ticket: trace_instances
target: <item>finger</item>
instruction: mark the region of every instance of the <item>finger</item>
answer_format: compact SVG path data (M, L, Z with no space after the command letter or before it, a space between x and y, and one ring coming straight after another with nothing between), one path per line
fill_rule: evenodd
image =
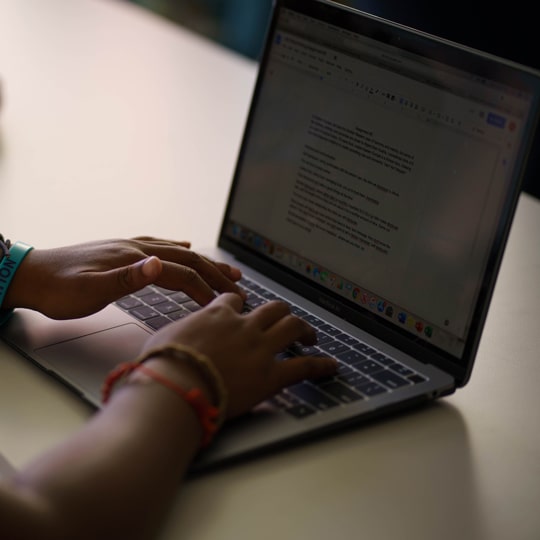
M146 243L154 245L165 246L179 246L185 248L191 248L191 242L187 241L178 241L174 240L162 239L157 238L148 236L138 236L131 239L139 243ZM142 245L138 247L143 247Z
M203 306L212 301L216 296L214 290L200 274L193 268L162 260L163 268L159 279L155 284L169 289L180 290L184 292L191 297L194 301Z
M317 379L334 375L337 369L337 361L329 357L311 357L307 356L303 357L299 356L282 361L276 363L276 367L274 373L274 392L278 392L283 388L299 382L305 379Z
M231 308L238 313L242 312L244 304L242 299L238 295L234 293L223 293L215 298L212 302L213 305L225 305Z
M240 269L223 262L215 261L211 258L205 257L207 261L215 266L228 278L234 281L238 281L242 277L242 273Z
M245 292L234 282L241 278L241 273L238 269L234 269L225 263L217 263L192 251L188 251L190 259L183 263L198 271L201 276L211 285L213 289L219 292L234 292L241 295L245 298Z
M314 329L306 322L293 315L289 314L278 321L266 331L266 337L271 345L273 352L277 353L284 350L293 343L298 341L306 345L311 345L316 343L316 334Z
M207 283L209 287L218 292L233 292L240 295L245 298L245 294L237 284L226 276L217 265L197 253L190 250L174 248L168 245L158 246L153 250L153 254L158 255L163 262L176 263L180 272L180 267L188 267L196 271L201 278ZM181 282L175 283L173 281L169 288L178 289L183 289ZM168 279L172 279L172 275L169 271L173 269L173 266L168 266Z
M246 316L250 320L260 329L265 330L271 327L284 317L290 314L290 308L286 303L279 301L271 301L257 307Z
M130 265L103 272L92 273L92 287L97 298L101 298L104 303L109 303L128 294L135 292L143 288L147 285L157 280L162 271L162 262L156 257L149 257Z

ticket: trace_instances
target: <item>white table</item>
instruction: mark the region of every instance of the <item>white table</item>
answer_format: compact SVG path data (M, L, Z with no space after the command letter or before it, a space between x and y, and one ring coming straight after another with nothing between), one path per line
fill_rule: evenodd
M0 113L0 230L14 240L21 239L40 247L57 246L92 239L143 234L193 240L194 247L212 244L216 237L254 82L256 64L132 6L115 0L0 0L0 78L3 82L5 107ZM522 195L472 378L463 390L433 406L189 480L179 490L178 500L161 537L200 540L274 539L411 539L531 540L540 538L540 391L540 201ZM16 468L76 430L92 412L61 386L0 343L0 450Z

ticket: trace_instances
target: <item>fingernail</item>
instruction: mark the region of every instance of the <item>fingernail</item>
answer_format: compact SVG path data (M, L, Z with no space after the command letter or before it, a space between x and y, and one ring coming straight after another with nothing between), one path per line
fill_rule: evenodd
M143 274L147 277L154 277L159 271L160 266L160 262L158 258L154 256L151 256L143 261L141 269Z

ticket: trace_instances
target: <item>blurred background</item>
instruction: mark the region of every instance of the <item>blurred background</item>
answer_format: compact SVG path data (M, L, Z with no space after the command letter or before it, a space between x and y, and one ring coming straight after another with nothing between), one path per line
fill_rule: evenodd
M271 10L272 0L127 0L145 7L167 18L204 35L252 59L257 59L265 32L266 24Z
M257 59L261 48L265 33L267 21L271 11L272 0L126 0L147 8L160 15L194 30L252 59ZM342 4L356 6L362 9L370 9L375 12L378 0L336 0Z
M540 70L540 34L537 27L537 19L528 0L514 0L503 9L499 9L486 0L456 0L436 2L432 0L336 0L339 3L354 7L477 49L515 61ZM272 0L120 0L137 4L181 25L197 32L251 59L257 60L261 51L267 23L271 10ZM524 190L540 199L540 136L537 135L532 150L533 159L530 161L524 184Z

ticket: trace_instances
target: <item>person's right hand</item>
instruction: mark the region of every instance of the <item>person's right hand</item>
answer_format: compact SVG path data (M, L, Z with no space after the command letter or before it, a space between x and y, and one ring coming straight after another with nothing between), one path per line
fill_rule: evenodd
M172 343L179 343L192 347L210 358L222 376L229 395L227 417L235 417L250 410L253 406L275 394L283 388L307 378L318 378L335 374L336 361L330 358L318 357L296 357L278 361L275 356L294 342L313 345L316 340L315 331L304 321L291 314L288 306L281 302L269 302L246 314L241 313L243 302L237 294L226 293L221 295L204 308L184 319L166 326L148 340L142 352Z
M137 237L129 239L115 239L90 242L64 247L49 249L34 249L27 254L18 269L9 287L2 306L6 309L21 307L33 309L55 319L67 319L87 316L102 309L107 305L152 283L165 288L184 291L199 304L206 305L215 297L216 293L234 292L241 296L243 292L236 283L241 277L240 270L227 264L211 260L191 250L189 242L181 242L149 237Z

